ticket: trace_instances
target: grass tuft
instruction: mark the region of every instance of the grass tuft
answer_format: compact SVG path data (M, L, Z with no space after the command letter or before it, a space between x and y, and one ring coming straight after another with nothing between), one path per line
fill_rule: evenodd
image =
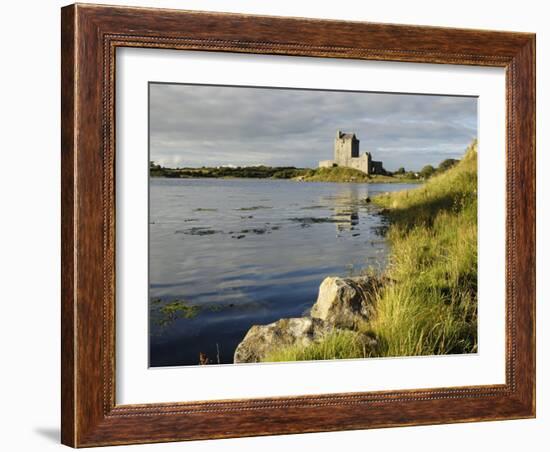
M288 346L280 348L267 355L264 359L265 362L308 361L313 360L348 359L361 357L364 358L371 356L372 351L367 337L362 333L350 330L335 330L324 337L322 341L316 342L304 347L299 345Z

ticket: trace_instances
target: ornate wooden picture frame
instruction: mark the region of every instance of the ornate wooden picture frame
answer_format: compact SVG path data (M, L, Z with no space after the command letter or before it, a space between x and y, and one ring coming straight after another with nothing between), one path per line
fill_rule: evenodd
M76 4L62 8L62 423L62 443L75 447L202 439L476 421L526 418L535 417L535 34L443 28L152 9L83 5ZM499 385L264 398L119 406L115 402L115 81L116 49L122 47L206 51L502 67L506 69L506 383Z

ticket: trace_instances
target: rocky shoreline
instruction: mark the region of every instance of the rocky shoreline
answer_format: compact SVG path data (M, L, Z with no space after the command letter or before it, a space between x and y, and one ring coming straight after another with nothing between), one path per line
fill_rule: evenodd
M329 277L325 278L320 286L317 300L307 316L295 318L284 318L270 324L252 326L235 350L234 363L255 363L264 361L267 356L277 350L285 347L296 346L306 347L322 340L327 334L339 331L353 331L357 333L365 349L373 349L376 345L376 340L373 336L366 333L360 333L360 326L365 324L374 315L374 294L382 285L381 279L373 276L364 276L351 278Z

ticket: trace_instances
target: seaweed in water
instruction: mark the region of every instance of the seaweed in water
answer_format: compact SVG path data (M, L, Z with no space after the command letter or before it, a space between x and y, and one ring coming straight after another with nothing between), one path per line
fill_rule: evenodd
M238 235L232 235L232 238L235 238L240 239L246 236L244 235L246 234L254 234L258 235L269 234L273 231L281 229L280 228L280 226L267 226L267 223L265 228L258 228L244 229L240 231L239 231ZM230 230L229 234L236 234L235 232L231 231Z
M300 210L311 210L324 209L328 209L329 207L330 206L322 205L310 205L312 206L308 206L300 207Z
M235 210L244 211L251 211L263 209L272 209L272 207L270 206L258 205L260 206L242 207Z
M339 223L342 221L337 219L328 217L296 217L294 218L289 218L289 221L295 222L299 223L302 228L309 227L314 224L333 223Z
M199 314L200 310L199 306L192 305L182 300L174 300L164 304L157 309L157 316L156 323L161 326L165 326L179 319L191 319L195 317ZM163 302L159 297L158 299L152 299L151 303L158 306Z
M184 230L176 230L174 234L198 235L197 236L211 235L219 233L221 233L221 231L210 229L212 228L206 227L192 227L192 228Z

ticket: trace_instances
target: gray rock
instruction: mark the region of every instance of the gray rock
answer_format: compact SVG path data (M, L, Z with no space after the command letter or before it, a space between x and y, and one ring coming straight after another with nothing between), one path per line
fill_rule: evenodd
M234 363L253 363L262 361L265 356L274 350L281 347L293 345L297 345L306 346L320 339L329 329L329 325L325 324L322 320L310 317L303 317L299 318L291 318L281 319L273 323L266 325L256 325L252 326L236 349L234 356Z
M333 277L326 277L320 286L319 291L318 298L311 310L311 317L319 319L336 327L352 329L356 327L358 323L368 320L373 314L374 310L372 301L375 289L380 285L379 279L368 277L345 278Z
M322 283L319 290L318 299L311 309L310 315L306 317L282 319L267 325L253 325L236 349L234 356L234 363L253 363L263 361L268 354L282 347L297 345L304 347L321 340L328 332L339 330L355 330L361 345L366 351L376 346L377 340L368 334L356 332L359 324L369 320L374 312L373 300L375 292L383 282L380 278L368 277L344 278L335 277L327 277Z

